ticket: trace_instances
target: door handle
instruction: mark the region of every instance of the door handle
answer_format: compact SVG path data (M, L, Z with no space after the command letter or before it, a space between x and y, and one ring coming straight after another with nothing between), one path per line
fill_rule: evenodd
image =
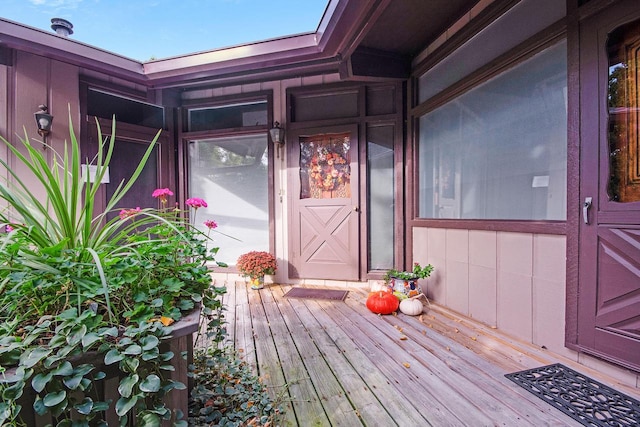
M589 217L588 213L590 208L592 204L592 197L586 197L583 206L583 219L585 224L589 224Z
M358 212L359 210L358 206L354 206L353 209L354 212Z

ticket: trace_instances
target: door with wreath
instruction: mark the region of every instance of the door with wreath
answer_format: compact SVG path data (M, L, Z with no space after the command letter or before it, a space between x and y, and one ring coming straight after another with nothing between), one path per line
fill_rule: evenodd
M290 196L289 247L289 277L342 280L359 280L359 229L360 225L358 165L358 142L356 125L309 129L294 130L289 143L288 163Z

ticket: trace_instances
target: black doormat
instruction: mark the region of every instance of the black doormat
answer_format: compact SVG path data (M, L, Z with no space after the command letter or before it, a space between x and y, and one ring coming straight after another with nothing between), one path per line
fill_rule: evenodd
M328 289L316 288L308 288L294 287L287 292L284 296L286 297L295 298L320 299L335 300L343 301L346 297L349 291L341 290Z
M507 374L505 376L527 390L563 412L582 424L586 426L640 426L640 401L619 392L599 382L577 372L561 364L554 364L528 370Z

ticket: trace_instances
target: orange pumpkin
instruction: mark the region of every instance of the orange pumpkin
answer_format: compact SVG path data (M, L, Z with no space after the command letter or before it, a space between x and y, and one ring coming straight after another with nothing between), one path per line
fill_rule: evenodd
M370 293L367 299L366 304L367 308L374 313L379 314L390 314L394 312L398 309L399 305L399 300L392 293L381 291Z

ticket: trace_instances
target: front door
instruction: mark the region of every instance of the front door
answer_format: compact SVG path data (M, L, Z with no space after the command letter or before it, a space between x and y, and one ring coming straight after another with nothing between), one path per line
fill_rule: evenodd
M618 2L606 11L583 22L580 30L581 108L581 126L580 189L582 209L579 243L578 344L583 351L640 371L640 74L640 11L635 0Z
M293 278L359 280L359 215L358 148L357 125L301 130L295 131L289 141L288 165L290 194L289 265L289 276Z

